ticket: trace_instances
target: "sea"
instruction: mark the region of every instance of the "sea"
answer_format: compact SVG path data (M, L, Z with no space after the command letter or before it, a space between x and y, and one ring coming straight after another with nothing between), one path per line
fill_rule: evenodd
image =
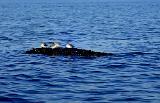
M75 0L1 0L0 3L0 103L160 103L160 1L156 0ZM53 41L60 42L62 47L65 47L67 41L71 41L73 45L77 48L96 51L100 52L113 53L113 55L100 57L50 56L38 54L26 54L25 51L40 47L41 42L45 42L49 45Z

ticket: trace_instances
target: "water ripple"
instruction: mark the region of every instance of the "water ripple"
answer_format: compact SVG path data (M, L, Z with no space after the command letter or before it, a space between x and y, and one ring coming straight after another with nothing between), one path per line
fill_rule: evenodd
M159 103L160 74L159 71L160 49L159 22L160 16L159 7L159 3L151 1L143 2L126 2L100 1L96 0L92 2L88 1L80 1L68 2L46 0L45 2L41 1L20 1L16 0L12 1L4 0L0 0L0 48L1 46L0 55L0 102L9 103L11 102L16 103L54 103L52 102L61 103L86 103L90 102L95 103L130 102L147 103ZM110 52L114 55L110 56L94 58L86 57L72 57L37 55L26 55L24 52L29 49L35 47L39 47L41 41L45 41L49 44L53 41L60 41L64 47L68 40L71 40L77 48L87 49L97 51Z

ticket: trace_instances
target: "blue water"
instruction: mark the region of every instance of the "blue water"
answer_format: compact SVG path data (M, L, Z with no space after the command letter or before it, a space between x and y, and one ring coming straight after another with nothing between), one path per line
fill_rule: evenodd
M160 103L160 3L158 0L153 2L148 0L136 1L132 0L132 2L126 0L120 1L111 1L97 0L85 2L75 1L73 2L61 1L25 0L20 2L20 0L8 1L2 0L4 1L0 1L0 78L0 102L3 103ZM49 42L52 41L60 41L63 47L68 40L71 40L74 45L78 48L88 49L90 50L106 52L110 52L114 54L113 56L101 57L94 58L74 57L51 56L39 55L30 55L23 53L27 50L34 47L39 47L41 41Z

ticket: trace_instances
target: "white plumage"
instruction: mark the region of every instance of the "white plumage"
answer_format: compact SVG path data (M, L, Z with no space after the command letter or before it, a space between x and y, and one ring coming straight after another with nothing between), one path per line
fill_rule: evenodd
M54 49L55 48L59 48L60 47L60 43L56 42L52 43L54 44L51 44L50 48Z
M74 47L69 41L66 45L66 48L74 48Z
M40 47L42 48L46 48L47 46L47 44L45 43L41 43Z

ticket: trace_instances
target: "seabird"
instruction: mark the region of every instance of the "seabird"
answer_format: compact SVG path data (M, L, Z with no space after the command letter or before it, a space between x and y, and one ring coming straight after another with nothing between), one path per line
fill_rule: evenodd
M54 49L55 48L59 48L60 47L60 43L56 42L53 42L50 47L50 48Z
M47 46L47 44L43 42L42 42L40 46L42 48L46 48Z
M74 46L70 43L72 42L68 42L66 45L66 48L74 48Z

